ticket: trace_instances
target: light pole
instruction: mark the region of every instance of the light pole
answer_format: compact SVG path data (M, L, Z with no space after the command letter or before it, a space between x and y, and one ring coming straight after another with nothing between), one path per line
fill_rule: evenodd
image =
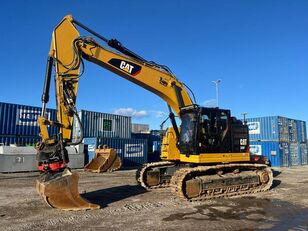
M244 124L247 124L246 117L246 115L249 113L245 112L240 113L243 115Z
M221 81L219 78L218 80L212 81L216 86L216 107L219 107L218 96L218 85Z

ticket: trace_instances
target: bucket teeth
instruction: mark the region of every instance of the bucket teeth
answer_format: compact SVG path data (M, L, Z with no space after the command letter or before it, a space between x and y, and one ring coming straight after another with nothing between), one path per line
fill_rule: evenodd
M76 172L72 173L69 169L65 169L62 173L59 173L55 176L50 178L45 176L38 179L36 183L36 187L37 191L43 198L49 206L60 209L65 210L86 210L99 209L100 207L99 205L88 202L87 200L81 197L78 191L78 181L79 177Z
M120 169L120 168L122 164L121 160L117 155L116 151L114 149L104 148L102 149L97 149L94 157L91 161L91 162L87 164L84 168L85 171L100 173L101 172L107 172L105 171L111 172Z

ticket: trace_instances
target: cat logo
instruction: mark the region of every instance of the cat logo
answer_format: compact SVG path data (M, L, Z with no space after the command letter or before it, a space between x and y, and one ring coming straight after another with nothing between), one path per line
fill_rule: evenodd
M134 76L138 75L139 74L141 70L141 66L140 66L136 64L131 62L118 59L112 59L108 61L108 63Z
M125 71L131 74L134 67L135 66L129 65L131 64L124 62L126 61L121 61L120 68Z

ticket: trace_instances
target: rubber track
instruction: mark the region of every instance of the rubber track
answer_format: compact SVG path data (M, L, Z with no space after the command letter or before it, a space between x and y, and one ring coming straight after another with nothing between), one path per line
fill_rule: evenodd
M240 195L246 194L255 193L268 190L271 186L273 181L273 175L271 170L268 166L261 164L225 164L227 165L205 166L201 166L193 168L183 168L177 171L172 178L170 183L173 189L175 194L179 197L191 201L200 201L210 199ZM256 168L253 170L267 170L269 177L269 181L265 184L256 186L251 184L243 185L239 189L239 191L234 192L230 192L217 195L212 195L202 194L198 197L194 198L188 198L185 196L183 184L189 174L201 173L213 169L219 170L221 168L226 168L230 167L231 168L235 167L252 168ZM246 187L248 187L248 191L247 189L241 190ZM207 174L202 174L205 175Z
M148 186L145 184L145 180L146 172L151 169L157 167L164 167L175 166L175 164L174 162L166 161L162 161L160 162L155 162L144 164L141 168L137 170L136 177L137 180L140 185L145 188L149 190L152 189L160 188L164 188L169 187L170 183L158 184L160 185L154 186Z

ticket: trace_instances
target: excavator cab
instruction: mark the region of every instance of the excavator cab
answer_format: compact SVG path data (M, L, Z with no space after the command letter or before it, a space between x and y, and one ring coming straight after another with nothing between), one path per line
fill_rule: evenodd
M233 117L230 116L230 110L215 108L210 108L200 107L196 105L182 108L180 114L182 122L180 127L180 131L178 143L178 147L181 153L188 155L198 155L201 153L218 153L241 152L246 152L248 148L248 127ZM246 140L245 145L238 149L239 140Z

